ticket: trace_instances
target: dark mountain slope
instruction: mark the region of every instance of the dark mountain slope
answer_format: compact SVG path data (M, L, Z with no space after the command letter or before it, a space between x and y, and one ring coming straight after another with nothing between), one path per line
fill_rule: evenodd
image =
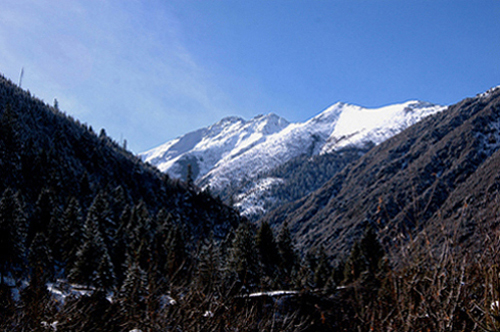
M438 243L442 242L444 238L451 238L457 244L465 250L472 251L482 250L481 245L487 236L493 237L494 232L498 230L500 223L500 151L496 151L493 155L480 165L472 175L452 192L441 207L439 213L434 214L427 223L425 230L428 235L437 240Z
M427 118L371 150L357 162L348 166L320 189L302 200L285 206L265 218L275 224L287 221L300 240L301 246L312 246L316 244L322 244L334 254L344 254L365 227L367 222L377 227L387 242L408 236L416 229L422 229L434 215L440 213L444 203L462 185L498 150L499 142L500 89L495 89L487 93L473 98L466 99L443 112Z
M238 216L234 211L208 195L196 192L180 181L173 181L124 149L106 135L103 129L98 136L89 126L71 118L56 108L49 106L29 93L22 90L10 81L0 75L0 194L7 188L21 192L28 216L34 212L37 199L42 191L49 190L54 195L56 208L63 209L72 197L78 198L84 214L96 195L101 191L107 196L112 196L117 193L122 196L120 204L122 209L125 205L133 206L143 201L152 215L163 208L176 219L188 225L196 235L219 228L222 236L231 225L237 224ZM123 211L119 210L115 218Z

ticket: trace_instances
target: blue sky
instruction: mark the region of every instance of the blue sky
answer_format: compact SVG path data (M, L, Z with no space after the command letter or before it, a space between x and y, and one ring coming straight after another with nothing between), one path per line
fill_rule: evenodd
M236 115L249 119L258 114L273 112L292 121L304 121L338 101L373 107L416 99L442 104L451 104L500 84L500 1L494 0L223 0L3 0L0 6L0 72L17 83L21 68L25 68L22 86L51 105L56 97L61 109L93 127L98 132L102 127L116 140L127 139L129 148L135 152L144 151L190 131L212 124L225 116Z

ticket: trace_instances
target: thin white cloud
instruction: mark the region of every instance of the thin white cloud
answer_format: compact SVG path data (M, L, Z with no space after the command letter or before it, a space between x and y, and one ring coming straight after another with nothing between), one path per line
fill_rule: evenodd
M99 1L87 0L71 1L7 0L0 14L0 70L13 79L22 67L26 67L26 82L22 85L50 103L56 97L64 110L97 127L102 126L114 137L127 136L132 149L141 150L160 143L171 136L193 128L193 124L201 125L220 117L228 99L210 80L210 73L193 57L183 39L182 26L161 2L152 2L154 7L139 1Z

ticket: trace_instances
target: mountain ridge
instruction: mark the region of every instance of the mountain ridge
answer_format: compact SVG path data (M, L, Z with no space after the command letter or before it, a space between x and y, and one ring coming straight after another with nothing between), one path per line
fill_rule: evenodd
M263 218L273 224L288 223L305 247L322 245L335 255L345 254L367 223L377 228L381 236L388 243L413 236L415 231L429 228L429 232L439 234L439 225L454 228L453 216L463 203L457 197L467 196L467 188L463 185L469 181L479 183L476 172L487 162L498 167L500 163L498 151L500 146L499 122L500 104L500 89L492 89L488 93L469 98L427 118L378 145L354 163L348 165L321 188L308 196L279 208ZM499 172L491 165L488 172ZM497 197L496 191L489 194ZM462 187L460 196L457 190Z
M403 103L370 109L340 102L334 104L305 122L291 123L275 114L261 115L247 121L237 117L225 118L211 126L194 131L141 154L143 160L152 164L173 177L185 177L187 173L187 164L191 165L192 175L198 185L231 200L238 200L246 183L250 182L284 164L302 156L311 157L355 147L361 152L401 131L426 116L441 111L445 107L421 101L408 101ZM244 215L254 215L255 207L239 204ZM184 143L182 150L174 147L182 142L189 142L189 150ZM279 183L269 179L263 181L268 184ZM270 186L265 185L262 190L268 190ZM264 213L267 209L257 209Z

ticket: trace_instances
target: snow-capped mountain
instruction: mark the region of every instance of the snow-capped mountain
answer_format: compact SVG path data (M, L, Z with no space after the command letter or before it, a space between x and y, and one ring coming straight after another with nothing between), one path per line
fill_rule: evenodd
M392 105L376 109L368 109L351 105L346 105L343 109L335 125L335 128L326 143L323 147L321 153L327 153L333 150L348 146L359 146L368 143L373 143L376 145L384 141L417 122L424 117L432 114L444 108L430 103L418 101L410 101L405 103Z
M187 164L191 164L194 179L202 179L206 174L231 160L235 159L267 141L268 138L286 128L290 122L272 113L267 115L260 115L248 121L238 117L227 117L209 127L200 129L182 136L144 153L140 154L142 159L158 167L161 171L166 172L175 178L180 178L185 172Z
M349 147L363 147L379 143L398 133L426 116L441 111L444 107L420 101L410 101L403 103L373 109L342 103L336 103L318 115L303 123L291 123L275 114L261 115L248 121L235 117L225 118L212 126L194 131L141 154L142 158L173 177L181 177L185 174L188 163L192 166L193 175L198 185L205 187L209 186L213 192L219 193L228 188L234 188L297 157L304 155L311 156L330 153L337 150Z
M378 229L379 238L387 242L387 248L395 247L394 243L417 238L416 234L422 235L426 242L448 247L445 238L452 239L454 247L471 256L484 251L479 243L490 234L485 230L496 229L498 221L498 201L500 190L500 87L496 87L474 97L465 99L437 114L430 116L373 148L356 161L345 167L314 192L290 204L284 204L265 215L263 219L276 227L285 221L305 248L322 246L335 255L344 256L352 247L353 241L369 223Z

